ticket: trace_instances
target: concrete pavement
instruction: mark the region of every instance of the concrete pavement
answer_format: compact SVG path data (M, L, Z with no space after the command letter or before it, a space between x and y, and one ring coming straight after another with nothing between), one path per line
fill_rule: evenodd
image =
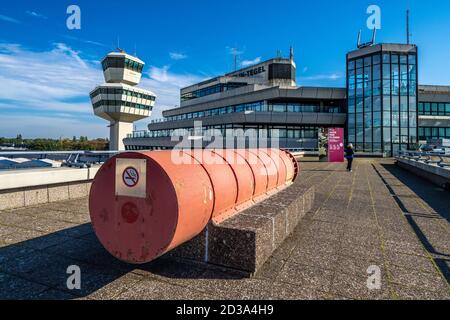
M143 266L130 266L114 259L99 244L90 225L86 199L65 201L11 210L0 211L0 298L5 299L449 299L450 263L450 198L449 193L395 166L392 160L374 160L356 159L354 173L345 172L345 165L314 162L301 162L300 184L316 186L316 197L313 210L305 216L293 233L274 253L256 276L249 278L246 274L232 270L164 257ZM71 265L78 265L81 271L81 290L68 290L66 268ZM368 271L380 270L381 288L372 290L367 288Z

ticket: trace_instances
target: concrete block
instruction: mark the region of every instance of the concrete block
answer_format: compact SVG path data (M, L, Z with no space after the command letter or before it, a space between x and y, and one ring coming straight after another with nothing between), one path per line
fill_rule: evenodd
M166 256L170 256L194 260L198 261L205 262L206 243L207 235L207 228L201 232L201 233L191 240L185 243L171 251L166 254Z
M279 209L269 206L264 206L262 203L261 206L258 206L247 209L244 214L249 216L260 217L265 217L272 220L273 234L273 245L276 247L280 245L284 240L286 236L287 214L279 214Z
M87 191L87 195L91 194L90 193L91 188L92 184L92 181L88 182L86 184Z
M85 183L73 183L75 184L70 184L68 185L69 199L76 199L86 197L88 194L87 184Z
M68 200L69 198L69 189L68 185L64 185L60 186L49 186L48 188L49 202L55 202L59 201Z
M269 258L274 249L273 238L273 232L272 219L265 217L249 216L240 214L216 226L210 226L208 231L209 235L208 248L208 263L224 266L245 271L254 272Z
M0 192L0 210L4 210L9 209L23 207L25 203L25 198L24 191L22 190L17 190L19 191L7 192Z
M254 275L259 269L291 233L307 212L312 209L314 198L314 187L305 187L295 183L278 193L224 221L216 226L211 221L206 229L196 237L170 252L166 256L188 259L243 271Z
M24 191L24 204L25 206L29 206L41 204L48 203L48 188L46 187L44 188L37 188L29 189Z
M217 225L210 223L205 231L192 240L184 244L169 254L179 257L195 260L221 266L240 270L254 274L293 231L301 219L312 207L314 199L314 187L304 187L294 184L263 201L247 209Z
M89 171L91 175L95 175L97 167L89 169L69 168L63 167L65 168L48 168L40 169L18 170L7 170L0 172L0 190L5 190L23 188L52 185L76 182L81 182L89 180Z

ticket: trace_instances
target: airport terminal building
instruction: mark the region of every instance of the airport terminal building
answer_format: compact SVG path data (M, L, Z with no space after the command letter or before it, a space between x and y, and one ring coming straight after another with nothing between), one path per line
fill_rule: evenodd
M296 66L293 53L287 58L279 57L181 89L180 107L164 111L163 119L154 121L148 125L148 131L135 131L124 140L127 150L159 149L169 149L180 143L180 128L191 137L200 137L205 148L211 139L203 134L210 129L219 130L224 138L244 136L244 141L267 141L276 136L280 148L317 150L319 129L329 127L341 127L345 129L346 143L353 143L357 151L390 156L399 150L416 149L419 143L428 139L450 138L450 86L420 85L418 77L418 47L414 45L396 44L378 44L361 47L346 54L346 88L298 86L296 82Z

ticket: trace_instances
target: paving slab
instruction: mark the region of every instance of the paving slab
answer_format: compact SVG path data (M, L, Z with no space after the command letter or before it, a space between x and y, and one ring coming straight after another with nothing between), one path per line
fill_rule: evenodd
M353 173L346 172L342 164L302 162L298 183L299 188L315 187L316 195L312 210L302 216L299 223L283 242L280 232L272 232L272 238L277 247L255 275L224 267L209 265L184 259L168 254L148 264L136 266L123 263L111 256L99 243L89 222L87 198L43 204L37 204L24 208L0 211L0 299L277 299L433 299L450 300L449 280L450 276L450 211L449 193L399 168L389 159L356 159ZM69 290L66 285L68 265L79 265L81 272L82 290ZM381 288L377 290L367 288L368 270L372 266L380 267L381 274ZM282 216L275 218L274 231L279 230L286 220ZM257 220L246 222L249 226Z

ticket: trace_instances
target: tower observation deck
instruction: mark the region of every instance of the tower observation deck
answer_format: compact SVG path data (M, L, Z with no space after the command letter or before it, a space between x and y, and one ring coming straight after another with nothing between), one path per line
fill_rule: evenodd
M102 65L105 83L95 88L90 94L91 101L95 115L109 121L110 135L110 150L125 150L123 140L127 134L132 133L133 129L133 122L149 117L155 102L156 95L150 91L135 87L140 83L143 68L145 63L143 61L120 50L119 52L113 52L108 54L102 61Z

